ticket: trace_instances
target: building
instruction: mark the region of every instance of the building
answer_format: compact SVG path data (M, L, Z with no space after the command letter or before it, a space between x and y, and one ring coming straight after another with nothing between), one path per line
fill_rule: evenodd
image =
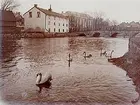
M14 33L16 30L16 19L12 11L8 11L2 10L0 12L0 33L9 34L10 33Z
M23 27L24 25L24 19L20 13L21 12L18 12L14 13L16 20L16 26L19 27Z
M68 12L63 13L64 15L69 17L69 28L70 32L80 32L87 31L91 31L93 27L93 17L90 16L86 14L82 13L74 12L70 11L66 11Z
M22 16L24 16L24 20L25 30L31 30L36 31L47 32L58 33L62 33L69 32L69 19L65 16L59 13L53 12L50 5L50 8L48 10L46 9L41 8L36 5L38 4L34 4L34 7L33 7L29 10Z
M17 13L14 13L16 19L16 23L17 31L20 32L23 30L24 30L24 19L22 15L21 16L20 12L15 12Z

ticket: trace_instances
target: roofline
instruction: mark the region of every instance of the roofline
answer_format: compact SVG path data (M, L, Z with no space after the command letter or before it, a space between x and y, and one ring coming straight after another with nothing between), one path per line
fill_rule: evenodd
M38 9L42 12L46 15L47 15L49 14L47 14L43 11L40 9L42 8L35 7ZM66 20L67 17L59 13L56 13L61 15L63 16L60 18L65 18ZM48 15L50 16L54 16L55 15ZM54 17L58 17L60 16L56 16ZM57 12L53 12L55 13Z
M33 7L23 14L23 16L35 7L33 5Z
M23 16L27 13L34 8L38 9L39 10L45 14L46 16L47 14L39 8L34 6L35 7L33 7L23 14ZM68 19L65 15L64 17L60 17L63 18ZM52 16L54 15L49 15ZM55 16L58 17L60 16ZM60 14L59 12L58 14ZM62 14L61 13L61 15L62 15Z
M42 12L46 15L46 13L40 9L41 8L35 7Z

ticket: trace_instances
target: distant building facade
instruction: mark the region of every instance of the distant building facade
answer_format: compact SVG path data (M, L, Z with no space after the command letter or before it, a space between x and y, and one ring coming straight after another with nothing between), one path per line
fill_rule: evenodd
M65 16L59 13L53 12L50 5L50 8L48 10L46 9L41 8L36 5L38 4L34 4L34 7L33 7L29 10L22 16L24 16L24 20L25 30L33 29L34 30L45 32L60 33L64 33L69 32L69 19Z
M10 33L14 33L16 29L16 19L12 11L6 11L2 10L1 12L0 10L0 33L9 34Z
M140 31L140 23L139 22L135 22L134 21L130 22L123 22L118 25L119 29L121 30L134 31Z
M24 30L24 19L22 15L21 16L20 12L15 12L17 13L14 13L16 20L16 28L17 26L16 32L19 33Z
M93 17L90 16L86 14L82 13L74 12L70 11L66 11L68 12L63 13L64 15L69 17L69 28L70 32L76 32L89 31L93 30Z

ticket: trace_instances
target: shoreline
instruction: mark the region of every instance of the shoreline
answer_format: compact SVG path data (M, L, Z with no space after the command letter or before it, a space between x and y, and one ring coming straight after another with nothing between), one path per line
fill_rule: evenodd
M79 32L67 33L50 33L36 32L22 32L20 33L6 34L1 34L1 37L4 38L18 39L23 38L54 38L69 37L90 37L97 38L101 37L110 38L123 38L121 37L125 38L129 38L127 37L119 36L115 37L112 37L104 35L98 36L100 37L89 36L85 34L83 33L85 32L77 33Z
M47 34L41 33L20 33L18 34L2 34L2 38L9 38L14 39L27 38L54 38L67 37L76 37L80 35L76 33L61 33L55 34L51 33Z
M32 101L34 102L28 101L9 101L1 103L4 105L111 105L113 104L105 103L91 102L87 103L81 102L46 102L42 101L44 102L36 101ZM112 105L132 105L134 104L128 103L115 103Z
M119 67L126 71L127 75L126 73L126 76L129 76L132 80L134 84L132 84L136 86L136 92L138 92L139 96L138 98L132 101L132 103L138 103L136 102L140 101L140 80L139 82L140 78L140 67L139 63L140 65L140 60L132 60L128 59L128 57L127 52L124 56L117 58L113 58L108 62L110 62L118 67Z

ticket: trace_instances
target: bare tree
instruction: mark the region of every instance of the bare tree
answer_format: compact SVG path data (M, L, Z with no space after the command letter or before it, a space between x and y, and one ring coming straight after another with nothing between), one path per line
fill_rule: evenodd
M112 20L111 25L114 26L118 24L119 23L115 20Z
M111 36L117 29L118 22L116 20L112 20L111 22L110 20L110 31L109 29Z
M118 24L119 23L115 20L112 20L111 23L111 30L114 31L115 31Z
M94 31L95 30L100 30L102 28L105 15L104 12L98 11L100 12L87 12L89 15L93 17L93 23L92 23Z
M1 10L7 10L5 11L9 10L12 11L18 7L20 6L18 2L15 0L2 0L1 3Z

